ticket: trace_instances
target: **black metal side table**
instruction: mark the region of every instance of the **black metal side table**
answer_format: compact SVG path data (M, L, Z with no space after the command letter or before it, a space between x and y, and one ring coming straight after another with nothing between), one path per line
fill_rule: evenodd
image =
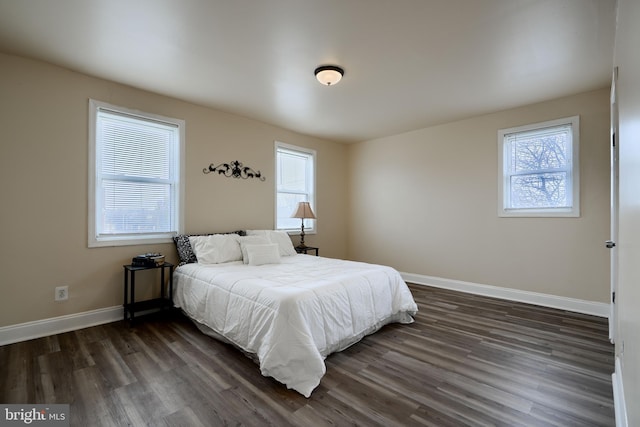
M317 247L308 246L302 247L299 246L295 247L295 249L298 254L307 254L311 251L315 251L315 255L318 256L319 254L319 248Z
M172 295L173 297L173 282L172 273L174 265L165 261L164 264L156 266L143 266L123 265L124 271L124 321L129 320L132 325L134 321L135 313L137 312L159 308L171 308L173 305ZM161 285L161 296L158 298L136 302L135 299L135 273L142 270L155 270L160 268L161 272L160 287ZM169 280L168 297L165 291L165 270L169 269ZM131 285L129 288L129 281Z

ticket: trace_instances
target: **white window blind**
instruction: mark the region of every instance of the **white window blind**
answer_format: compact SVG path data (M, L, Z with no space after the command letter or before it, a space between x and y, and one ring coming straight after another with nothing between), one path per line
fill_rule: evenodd
M140 244L142 240L165 241L180 231L180 193L181 121L173 119L160 119L156 116L128 112L123 109L94 102L95 125L94 160L93 228L90 232L90 246L99 246L109 244Z
M315 151L276 142L276 229L296 231L301 229L301 220L297 218L291 218L297 207L299 201L309 201L315 210L315 201L314 197L315 189L314 179L315 157ZM305 232L312 234L315 230L315 220L305 218Z

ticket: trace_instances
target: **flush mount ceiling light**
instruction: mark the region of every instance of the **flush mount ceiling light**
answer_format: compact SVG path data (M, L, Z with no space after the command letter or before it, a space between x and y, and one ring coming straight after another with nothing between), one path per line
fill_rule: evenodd
M344 70L338 66L328 65L324 65L326 66L321 66L315 69L315 75L317 79L321 84L329 86L334 85L339 82L344 74Z

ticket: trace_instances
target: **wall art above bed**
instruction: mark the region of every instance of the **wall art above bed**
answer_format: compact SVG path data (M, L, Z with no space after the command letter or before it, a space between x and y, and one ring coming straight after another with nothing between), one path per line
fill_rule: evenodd
M222 163L216 166L213 162L207 167L203 169L203 173L206 174L216 172L227 177L232 177L237 179L241 178L243 179L256 178L264 182L266 178L262 175L260 171L256 171L247 166L244 166L242 162L235 160L228 163Z

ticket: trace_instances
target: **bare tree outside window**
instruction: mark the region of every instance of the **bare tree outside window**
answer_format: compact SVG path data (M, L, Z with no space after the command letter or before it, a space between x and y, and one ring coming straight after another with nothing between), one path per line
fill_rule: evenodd
M559 129L543 135L516 136L511 144L512 170L510 186L511 192L510 196L512 208L531 208L566 207L570 205L567 192L567 167L569 163L568 155L571 149L570 138L566 129Z
M502 130L498 131L499 158L501 173L499 192L499 216L579 216L579 178L577 158L578 152L579 117L574 117Z

